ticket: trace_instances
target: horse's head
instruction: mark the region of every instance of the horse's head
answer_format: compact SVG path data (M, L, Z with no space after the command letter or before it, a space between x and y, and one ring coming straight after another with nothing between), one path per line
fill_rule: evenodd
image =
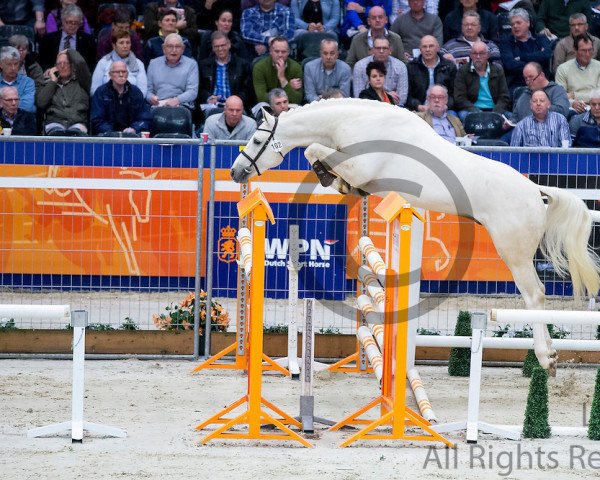
M244 149L240 153L233 164L231 171L231 176L234 181L238 183L245 183L255 175L259 175L264 171L279 165L285 156L282 152L283 146L277 139L276 132L279 119L263 109L263 121Z

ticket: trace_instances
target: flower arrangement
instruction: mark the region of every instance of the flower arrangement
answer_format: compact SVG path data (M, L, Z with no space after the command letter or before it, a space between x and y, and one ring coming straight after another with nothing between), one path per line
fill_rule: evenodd
M156 327L161 330L193 330L194 322L195 295L192 291L183 299L179 305L173 304L166 307L167 314L153 314L153 321ZM211 299L211 318L210 323L212 327L212 331L222 331L226 330L229 324L229 313L219 303ZM201 290L200 295L200 335L202 335L206 326L206 292Z

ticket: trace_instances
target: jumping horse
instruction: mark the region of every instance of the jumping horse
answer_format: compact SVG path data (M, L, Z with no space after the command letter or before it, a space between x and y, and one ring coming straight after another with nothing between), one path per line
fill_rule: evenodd
M570 274L575 296L596 295L600 286L598 257L588 247L592 221L591 215L584 202L568 191L537 185L511 167L464 150L443 139L425 122L412 112L380 102L357 99L331 99L312 103L274 117L264 110L264 120L232 166L231 177L235 182L242 183L281 163L286 153L297 147L306 147L305 156L312 165L323 166L337 177L332 185L342 193L361 192L382 196L396 190L416 207L473 218L487 229L499 254L509 269L528 309L544 309L544 287L536 272L533 261L538 246L553 265L556 272L563 276ZM541 366L554 373L557 357L545 324L534 323L534 349Z

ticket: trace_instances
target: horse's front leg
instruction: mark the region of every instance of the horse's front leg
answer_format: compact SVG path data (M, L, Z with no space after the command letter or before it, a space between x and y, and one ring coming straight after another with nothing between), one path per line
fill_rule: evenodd
M349 194L351 193L361 195L365 193L354 188L343 179L327 169L330 168L324 161L331 155L335 154L336 150L318 143L313 143L305 149L304 155L312 166L322 186L326 187L330 186L342 194Z

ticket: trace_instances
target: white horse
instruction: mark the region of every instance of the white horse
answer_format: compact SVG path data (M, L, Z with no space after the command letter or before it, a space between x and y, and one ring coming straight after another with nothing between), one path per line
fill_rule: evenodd
M234 162L231 171L232 180L240 183L280 164L285 154L296 147L307 147L304 154L312 165L318 160L337 176L334 186L344 194L350 189L344 182L357 189L383 197L388 191L397 191L416 207L474 218L487 229L499 254L510 270L528 309L544 309L544 287L538 277L533 264L533 258L539 245L561 276L570 273L575 296L596 295L600 286L598 258L587 248L591 229L591 216L583 201L570 193L556 188L538 186L507 165L487 159L456 147L440 137L420 118L407 110L375 101L354 99L318 101L275 117L265 112L263 123ZM545 325L536 323L534 327L534 342L536 355L542 366L553 373L557 358Z

